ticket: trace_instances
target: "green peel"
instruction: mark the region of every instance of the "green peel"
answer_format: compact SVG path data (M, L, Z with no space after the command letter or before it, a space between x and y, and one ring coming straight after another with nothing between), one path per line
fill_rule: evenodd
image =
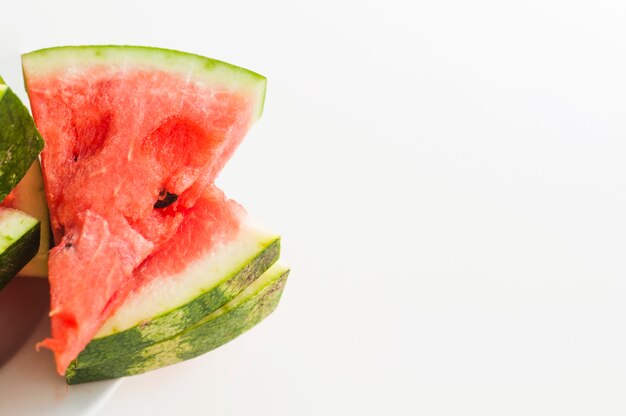
M2 289L20 269L30 261L36 254L39 246L40 230L40 224L38 220L18 210L0 207L0 289Z
M18 183L26 173L43 148L44 143L36 128L33 120L28 111L15 94L2 82L0 86L0 203Z
M125 355L134 352L173 336L193 325L208 314L218 309L235 297L266 271L278 259L280 251L280 238L270 233L253 230L240 232L241 237L230 245L234 250L227 247L201 263L193 273L205 275L200 282L186 279L189 274L166 278L175 286L170 288L163 286L162 279L154 280L156 290L146 287L133 298L129 299L105 324L96 336L79 355L74 362L76 368L91 366L118 357L122 351ZM173 292L182 286L187 290L198 290L192 297L183 296L169 308L157 309L164 302L158 292L170 298L174 297ZM195 266L190 265L186 270L191 269Z
M168 49L139 46L115 45L88 45L84 46L72 46L56 47L38 50L22 55L22 61L26 82L32 77L43 77L61 71L100 67L123 70L132 69L144 69L150 71L164 71L179 75L181 78L208 86L227 89L233 91L240 91L254 100L254 108L255 120L261 117L266 87L266 78L252 71L221 61L194 54Z
M66 373L68 385L139 374L196 357L212 350L232 340L253 327L274 311L279 302L290 270L284 265L277 263L228 303L205 317L194 325L175 336L131 354L120 354L113 359L92 366L77 367L75 362L70 365Z

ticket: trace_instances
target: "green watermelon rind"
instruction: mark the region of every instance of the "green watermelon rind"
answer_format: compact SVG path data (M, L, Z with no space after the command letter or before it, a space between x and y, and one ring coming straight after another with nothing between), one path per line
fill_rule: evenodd
M201 83L208 86L216 86L235 91L240 90L255 97L255 121L262 116L267 81L265 77L253 71L221 61L190 53L170 49L141 46L119 45L88 45L86 46L65 46L48 48L35 51L22 55L22 62L26 81L32 77L43 77L68 68L86 68L90 66L102 66L126 68L139 68L153 71L158 70L178 74L187 80Z
M236 338L259 323L275 310L279 302L287 280L289 269L278 262L263 275L230 302L178 335L131 354L120 353L113 359L89 367L77 367L72 362L65 373L68 385L135 375L174 364L197 357L219 347Z
M0 79L0 203L19 182L26 173L43 148L44 143L29 112L17 96Z
M118 357L121 350L128 354L138 351L177 334L196 323L208 314L218 309L235 297L260 276L278 260L280 253L280 238L276 237L267 243L251 258L246 259L243 263L236 267L215 286L204 292L194 299L180 306L125 330L92 340L73 362L73 367L78 368L92 366Z
M0 233L0 237L6 245L4 249L0 251L0 290L5 287L8 283L36 254L39 248L40 230L40 222L36 219L20 211L6 208L2 208L4 214L1 221L9 221L13 223L14 231L19 231L6 235Z

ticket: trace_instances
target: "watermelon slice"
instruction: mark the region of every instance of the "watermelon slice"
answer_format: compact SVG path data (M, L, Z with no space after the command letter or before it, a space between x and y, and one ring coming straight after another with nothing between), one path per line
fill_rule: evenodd
M75 367L85 367L118 357L120 353L129 354L166 339L182 331L225 304L247 287L273 264L279 258L280 238L253 220L240 208L231 203L239 224L237 234L231 239L221 238L222 243L217 246L204 238L199 239L198 234L206 233L216 238L215 232L220 228L219 219L214 213L217 200L202 199L197 202L193 213L186 216L175 237L157 253L145 261L135 272L137 280L144 283L129 295L114 315L110 317L92 340L74 362ZM180 270L176 266L171 273L166 264L171 263L172 253L186 251L190 245L206 244L207 248L200 257L193 259ZM199 209L201 203L206 205L205 209Z
M150 267L174 273L172 264L186 265L202 256L208 244L170 244L187 217L195 212L197 204L252 125L261 116L265 91L265 78L248 70L192 54L162 49L124 46L55 47L23 55L23 70L35 122L46 142L42 162L50 219L56 247L51 250L48 264L51 289L51 314L52 337L39 344L54 351L58 372L62 374L129 294L150 281L149 261L163 251L171 257ZM223 208L218 236L232 238L240 225L232 210ZM215 245L223 243L210 232L193 237Z
M19 270L26 265L37 252L40 239L40 224L38 220L16 209L7 208L21 208L16 191L12 191L25 174L43 147L43 142L28 111L17 97L0 77L0 200L2 207L0 211L0 289L4 287L12 277L16 275Z
M12 190L24 176L43 148L43 142L28 111L18 98L0 77L0 202L4 200Z
M253 327L270 314L277 307L290 270L284 265L278 262L231 301L192 326L170 338L130 354L122 353L106 361L90 366L79 366L74 363L69 367L65 377L69 385L105 379L135 375L193 358L212 350L230 341Z

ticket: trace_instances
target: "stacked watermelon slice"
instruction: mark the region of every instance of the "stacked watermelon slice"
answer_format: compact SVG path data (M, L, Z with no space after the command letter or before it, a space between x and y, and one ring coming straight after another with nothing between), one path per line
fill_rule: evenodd
M23 69L34 120L46 144L41 156L51 227L55 243L48 260L51 301L52 336L39 344L54 351L58 371L71 384L141 373L200 355L222 345L258 323L277 307L289 270L279 260L280 236L262 226L213 184L216 178L250 128L261 116L265 93L266 78L248 70L192 54L153 48L120 46L56 47L23 55Z
M43 142L27 110L10 88L0 79L0 240L0 290L39 252L41 223L32 212L37 210L31 202L31 194L36 193L36 189L31 183L37 175L39 167L37 157L43 146ZM29 189L35 189L32 193Z

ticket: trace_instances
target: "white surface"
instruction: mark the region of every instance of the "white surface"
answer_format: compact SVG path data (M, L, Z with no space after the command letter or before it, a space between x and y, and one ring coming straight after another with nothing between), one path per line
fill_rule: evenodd
M0 367L0 415L55 416L78 415L88 416L96 414L120 384L122 380L111 380L68 387L63 378L56 374L52 354L47 351L36 352L34 346L38 342L44 339L50 333L49 322L44 314L40 323L20 350L9 362Z
M241 147L218 181L225 191L283 235L284 258L293 268L281 305L267 321L230 344L196 360L126 380L99 414L105 416L124 414L299 415L386 414L455 415L623 415L626 411L623 392L626 387L626 269L623 258L626 247L626 3L619 1L399 1L373 2L301 1L211 2L116 1L10 2L3 5L1 72L12 86L21 85L18 52L59 44L128 43L178 48L218 58L256 70L269 78L265 115Z

